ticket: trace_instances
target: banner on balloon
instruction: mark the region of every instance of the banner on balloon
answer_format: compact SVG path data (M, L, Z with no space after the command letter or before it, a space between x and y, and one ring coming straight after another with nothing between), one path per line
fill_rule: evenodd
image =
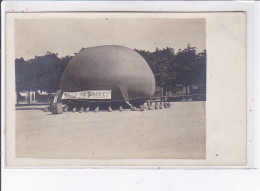
M109 90L87 90L89 91L72 92L64 92L61 98L62 99L111 99L111 92L113 91Z

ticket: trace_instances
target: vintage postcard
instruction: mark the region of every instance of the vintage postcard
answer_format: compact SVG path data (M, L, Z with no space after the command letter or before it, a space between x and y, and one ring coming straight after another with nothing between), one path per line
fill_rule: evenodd
M244 12L221 13L7 13L6 18L6 156L7 166L124 166L246 166L246 16Z

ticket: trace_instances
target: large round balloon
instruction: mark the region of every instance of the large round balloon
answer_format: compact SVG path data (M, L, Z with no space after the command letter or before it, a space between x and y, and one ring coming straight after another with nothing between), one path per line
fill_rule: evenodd
M133 50L122 46L109 45L105 46L101 46L88 48L81 51L69 62L63 74L61 81L61 90L68 92L74 92L90 90L112 90L112 96L111 100L119 100L143 98L148 98L154 94L155 90L155 78L149 66L142 56Z

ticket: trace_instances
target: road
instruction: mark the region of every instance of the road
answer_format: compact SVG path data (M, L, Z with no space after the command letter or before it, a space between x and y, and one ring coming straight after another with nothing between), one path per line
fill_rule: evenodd
M116 111L110 112L105 111L84 113L64 113L60 115L54 115L38 110L16 110L16 157L23 158L77 159L125 159L129 158L136 159L203 159L206 155L206 129L205 102L178 102L172 103L172 107L167 109L146 111L143 112L126 110L123 112Z

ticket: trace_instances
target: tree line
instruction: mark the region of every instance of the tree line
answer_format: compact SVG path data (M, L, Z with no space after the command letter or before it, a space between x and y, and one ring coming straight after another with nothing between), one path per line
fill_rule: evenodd
M197 54L196 47L187 46L184 50L179 49L176 53L173 48L168 47L160 49L158 47L154 52L135 49L147 62L154 74L156 81L156 85L170 90L170 89L183 86L198 85L206 85L206 50L205 50ZM16 92L29 91L44 91L50 93L56 92L60 87L60 81L63 73L67 65L74 56L68 56L59 58L58 54L56 53L47 52L44 56L34 56L36 57L25 61L24 58L19 58L15 59L16 90Z

